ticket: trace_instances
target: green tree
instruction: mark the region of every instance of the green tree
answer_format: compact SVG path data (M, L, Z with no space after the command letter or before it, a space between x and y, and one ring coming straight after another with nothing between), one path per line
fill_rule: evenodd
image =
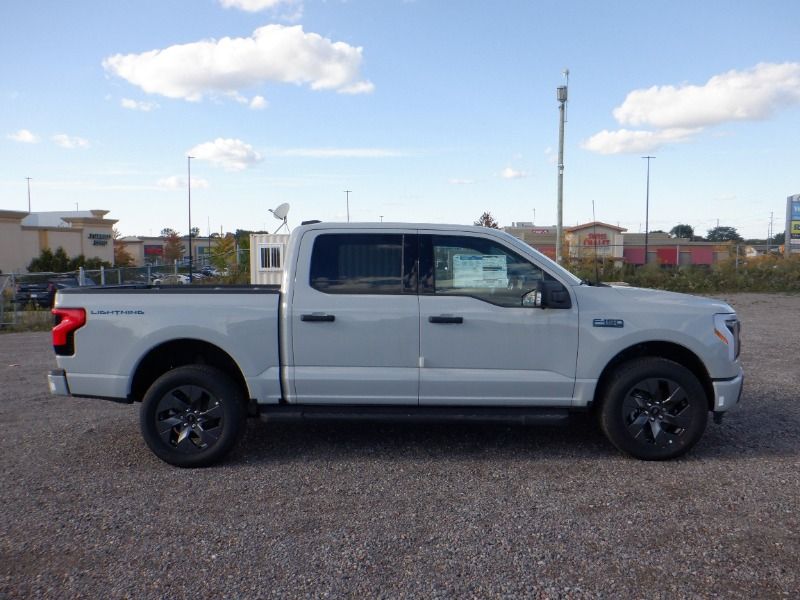
M691 240L694 238L694 231L693 227L687 224L679 224L671 229L669 233L671 237L676 238L685 238Z
M27 268L29 272L53 272L53 252L48 248L44 248L40 253L40 255L31 261Z
M778 245L781 245L785 243L785 232L781 232L777 234L776 234L771 238L770 243Z
M62 273L73 269L70 269L70 260L63 247L59 246L56 250L53 256L53 262L51 271L55 272Z
M734 241L739 242L744 240L738 233L735 227L725 226L719 226L708 230L706 238L708 241L719 242L723 242Z
M231 267L236 261L236 241L235 236L229 233L222 237L218 237L214 239L211 251L211 264L218 269L222 270Z
M490 212L487 211L482 214L478 221L474 221L474 225L479 226L483 226L485 227L499 229L499 225L492 216Z
M170 228L166 228L161 230L161 236L164 240L164 244L163 257L166 263L170 264L177 260L181 260L185 251L185 247L178 232Z

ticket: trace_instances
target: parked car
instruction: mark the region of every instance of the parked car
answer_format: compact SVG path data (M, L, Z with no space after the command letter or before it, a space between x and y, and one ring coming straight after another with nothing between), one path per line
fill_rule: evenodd
M550 423L568 420L571 412L593 411L608 439L624 453L646 460L664 460L686 453L702 437L710 412L717 423L740 399L744 376L739 360L739 323L735 311L724 301L653 290L586 283L512 235L488 227L311 222L292 231L285 263L287 271L281 286L222 286L65 289L57 294L53 340L59 368L48 375L51 393L141 402L140 421L143 438L158 457L177 466L205 466L224 457L241 436L247 414L269 419L329 418L499 420L521 423Z
M189 277L185 275L181 274L171 274L169 275L164 275L158 278L153 279L152 284L155 285L182 285L190 283Z
M69 275L49 277L47 280L34 282L21 282L17 284L14 299L14 303L20 308L30 305L41 308L53 308L56 292L59 290L80 286L79 279L75 276ZM93 286L97 284L91 278L85 277L85 286Z

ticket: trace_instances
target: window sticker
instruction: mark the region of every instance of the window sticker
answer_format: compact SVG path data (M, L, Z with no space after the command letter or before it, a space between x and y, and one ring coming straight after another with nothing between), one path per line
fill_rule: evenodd
M508 283L506 255L468 255L460 254L453 256L453 288L490 288L507 287Z

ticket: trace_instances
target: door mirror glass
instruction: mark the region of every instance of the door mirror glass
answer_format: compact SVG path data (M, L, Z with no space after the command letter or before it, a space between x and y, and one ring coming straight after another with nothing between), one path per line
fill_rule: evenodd
M528 308L542 308L542 294L540 290L536 289L531 291L527 293L522 296L522 306Z

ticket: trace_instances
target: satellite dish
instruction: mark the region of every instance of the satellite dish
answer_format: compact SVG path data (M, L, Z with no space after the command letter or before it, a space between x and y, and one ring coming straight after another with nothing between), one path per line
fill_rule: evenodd
M275 218L282 221L282 225L273 233L276 233L285 226L288 231L287 217L290 207L289 203L283 203L274 209L269 209L269 212L271 212Z

